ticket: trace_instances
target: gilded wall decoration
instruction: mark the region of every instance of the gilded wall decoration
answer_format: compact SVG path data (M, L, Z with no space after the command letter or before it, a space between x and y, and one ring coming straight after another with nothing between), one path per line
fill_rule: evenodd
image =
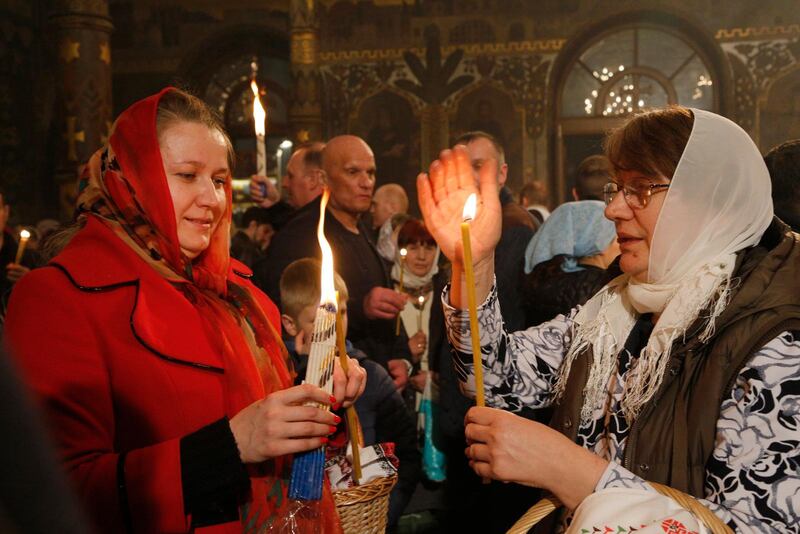
M352 121L352 126L349 130L365 139L374 152L377 169L377 186L389 182L399 183L410 191L414 190L414 178L419 171L420 145L420 124L409 100L388 88L362 100Z
M748 68L753 74L760 89L764 88L781 71L795 63L800 59L800 38L796 39L738 43L733 47L745 61Z
M734 119L744 129L752 134L754 134L756 105L756 85L752 74L740 58L736 55L729 53L727 56L731 64L734 76L734 94L735 104Z
M397 62L383 61L378 63L352 64L345 63L327 65L320 68L323 87L323 113L326 118L325 122L327 129L326 136L329 137L350 131L350 121L358 109L361 101L382 90L391 87L391 82L394 78L408 76L404 73L400 73L402 66Z
M783 37L800 35L800 24L791 24L784 26L763 27L727 28L719 29L715 35L715 39L719 41L727 41L749 39L755 38L760 39L767 37Z
M792 68L786 71L771 85L760 106L759 113L760 134L759 139L762 150L766 151L790 139L800 139L800 64L795 64Z
M525 121L526 134L534 138L538 137L544 132L545 124L545 112L547 100L547 81L552 62L540 55L532 55L530 56L515 56L499 58L493 72L492 78L500 83L513 97L516 104L524 106L526 114Z

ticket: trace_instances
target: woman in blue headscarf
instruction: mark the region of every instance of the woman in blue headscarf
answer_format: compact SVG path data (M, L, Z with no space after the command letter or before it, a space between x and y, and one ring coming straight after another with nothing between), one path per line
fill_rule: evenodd
M525 294L526 327L537 325L584 303L618 273L606 270L619 253L614 224L604 217L605 203L598 201L587 200L565 203L553 211L528 244L525 256L525 281L523 287Z

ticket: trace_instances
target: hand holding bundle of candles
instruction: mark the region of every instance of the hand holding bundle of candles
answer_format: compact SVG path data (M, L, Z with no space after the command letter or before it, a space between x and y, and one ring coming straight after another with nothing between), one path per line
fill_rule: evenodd
M320 209L320 219L318 227L318 238L322 252L322 258L320 302L315 318L305 382L319 387L330 394L333 388L333 374L338 344L343 370L347 371L347 356L344 350L344 336L334 283L334 271L332 250L325 239L323 232L326 206L330 192L326 189L323 194ZM324 444L321 448L295 455L292 469L288 496L292 499L310 501L321 499L324 480L325 450ZM358 457L359 448L354 407L347 408L347 417L353 451L353 459L356 482L360 477L360 463ZM327 409L327 405L317 407Z

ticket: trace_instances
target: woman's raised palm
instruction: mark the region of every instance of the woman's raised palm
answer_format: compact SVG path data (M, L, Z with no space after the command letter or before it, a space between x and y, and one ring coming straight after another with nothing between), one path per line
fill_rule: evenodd
M476 186L475 176L466 147L458 146L453 149L443 151L438 159L431 164L429 174L421 173L417 179L417 187L419 204L427 227L439 245L443 253L454 263L462 263L463 253L461 230L463 219L463 209L468 197L474 193L478 195L478 205L477 214L470 224L472 255L474 264L491 255L500 238L502 223L502 217L497 184L497 162L493 160L484 162L479 173L480 192Z

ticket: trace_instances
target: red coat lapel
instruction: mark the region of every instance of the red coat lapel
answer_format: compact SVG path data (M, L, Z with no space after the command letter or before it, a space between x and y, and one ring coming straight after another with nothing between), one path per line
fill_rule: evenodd
M209 339L200 310L187 300L184 294L163 278L140 258L109 229L93 217L89 217L86 227L80 231L65 249L51 262L66 272L75 286L84 291L105 291L128 286L136 287L136 298L131 311L131 326L134 335L146 348L164 358L220 372L222 368L221 351L216 340Z

